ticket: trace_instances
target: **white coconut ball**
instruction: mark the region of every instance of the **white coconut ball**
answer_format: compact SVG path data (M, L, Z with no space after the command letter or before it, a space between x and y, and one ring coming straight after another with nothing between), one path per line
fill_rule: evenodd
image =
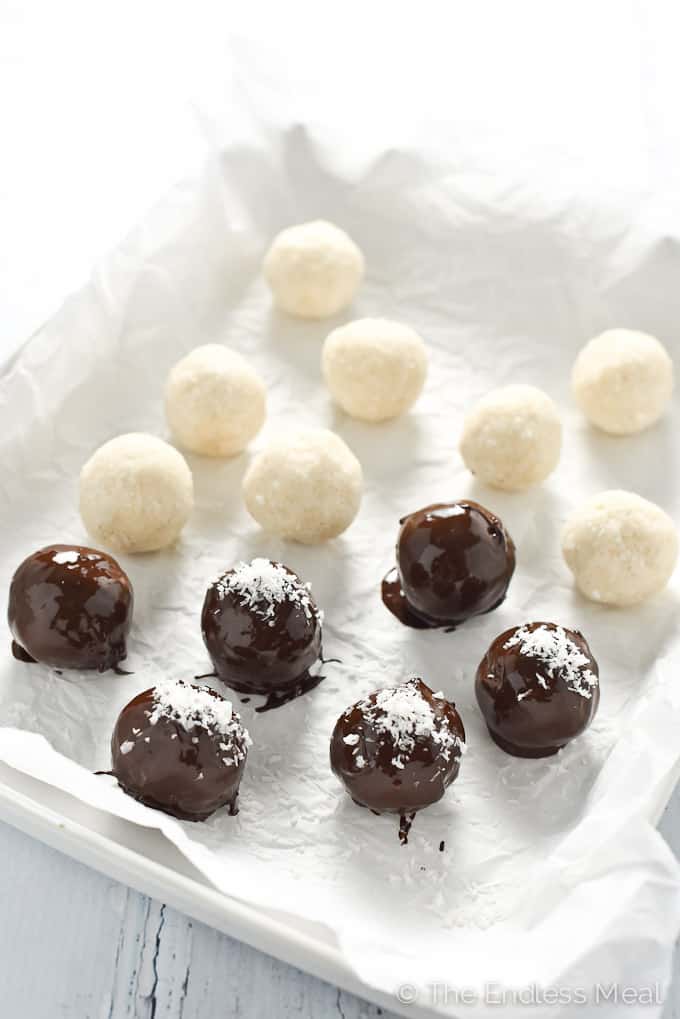
M619 606L633 605L643 601L664 587L672 574L678 554L678 536L673 521L660 507L636 494L619 490L611 490L602 493L589 500L569 517L562 534L562 549L565 560L572 572L577 586L586 597L594 601Z
M364 258L359 248L345 232L330 222L318 220L286 228L277 235L265 256L263 268L276 304L285 311L299 317L315 319L329 317L344 309L352 300L364 274Z
M656 338L642 332L623 329L613 329L604 332L589 341L580 352L573 367L572 384L575 399L591 423L610 434L625 435L642 431L658 420L670 400L673 388L673 364L665 348Z
M184 448L198 454L217 457L232 456L242 451L263 425L266 413L266 389L261 379L241 355L219 344L209 344L196 348L174 365L168 378L165 391L165 405L166 417L174 438Z
M131 553L151 551L166 547L177 539L193 508L193 485L191 472L185 460L177 450L153 435L131 432L115 438L98 448L82 469L80 477L80 514L87 530L97 542L116 550Z
M556 404L541 390L530 385L514 384L495 389L482 397L465 418L459 450L468 469L485 484L508 491L525 489L544 480L557 466L561 451L562 431L559 413Z
M339 535L352 523L359 509L362 493L362 470L359 462L343 441L336 434L324 429L311 429L282 436L274 440L254 458L243 480L243 494L247 510L263 528L271 533L306 544L316 544Z
M400 323L380 318L366 318L351 322L332 331L325 340L322 353L322 370L325 381L335 402L351 416L368 421L377 422L393 418L403 413L415 402L423 387L427 372L427 354L424 342L413 329Z

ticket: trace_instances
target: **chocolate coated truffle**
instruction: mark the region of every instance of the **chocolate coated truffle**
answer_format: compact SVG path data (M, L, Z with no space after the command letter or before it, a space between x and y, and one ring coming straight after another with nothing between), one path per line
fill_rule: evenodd
M203 638L217 675L226 685L240 692L270 695L269 706L276 706L316 685L321 677L311 677L309 670L321 656L322 632L322 614L316 606L309 589L287 566L257 557L250 563L241 563L210 585L205 597L202 614Z
M228 806L231 814L237 812L236 803L250 739L230 703L210 689L180 682L164 681L138 695L120 713L112 735L112 772L125 792L147 805L182 819L195 821L204 820L222 806Z
M397 565L384 579L382 589L383 601L391 612L405 624L420 628L449 626L453 627L473 616L491 611L504 600L515 566L515 549L513 541L498 518L476 502L463 500L458 502L433 504L402 518L396 547Z
M599 668L585 639L580 632L551 623L534 622L506 630L494 640L478 668L476 679L477 700L492 737L503 750L515 756L537 758L552 755L582 733L592 721L599 703Z
M331 739L330 760L332 769L354 801L376 813L388 812L401 814L400 834L404 842L415 812L437 802L458 775L460 758L465 749L465 734L463 724L453 704L447 701L441 693L435 694L421 679L415 678L399 686L379 690L348 708L338 719Z
M115 559L103 552L87 547L67 545L51 545L32 554L18 567L11 582L8 609L8 620L13 639L12 652L18 660L40 662L56 668L95 669L102 671L115 667L126 658L126 639L130 629L133 605L133 594L130 581Z

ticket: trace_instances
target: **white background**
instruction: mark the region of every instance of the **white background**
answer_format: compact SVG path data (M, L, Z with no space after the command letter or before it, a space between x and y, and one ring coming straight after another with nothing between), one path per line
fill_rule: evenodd
M284 70L290 89L317 100L317 115L330 91L389 137L391 123L425 113L410 102L412 79L427 77L442 104L451 104L451 122L483 146L487 130L505 133L509 160L542 160L557 173L585 171L609 178L613 189L647 194L675 244L680 223L674 223L680 146L676 52L678 35L670 5L613 3L555 5L422 3L418 5L374 4L369 14L359 5L234 5L78 4L4 3L0 1L0 361L10 354L86 275L97 256L115 243L158 195L194 166L229 126L219 115L230 102L230 33L259 36L264 46L253 50L252 79L265 81ZM5 828L0 828L0 892L5 914L0 929L0 972L4 1014L37 1019L139 1016L219 1017L373 1015L375 1010L170 912ZM680 801L676 796L663 827L676 851L680 850ZM471 88L488 119L466 120L465 96ZM370 102L360 90L372 81Z

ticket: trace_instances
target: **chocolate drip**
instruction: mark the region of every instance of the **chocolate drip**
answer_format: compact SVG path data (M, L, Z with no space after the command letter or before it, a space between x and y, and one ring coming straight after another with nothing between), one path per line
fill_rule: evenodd
M431 624L423 620L412 611L402 589L401 582L397 568L393 567L384 577L381 590L382 600L391 613L404 625L417 629L426 629L431 628Z
M272 691L268 696L265 703L255 709L257 713L262 713L282 706L312 690L321 683L325 677L321 674L317 675L312 675L308 673L299 679L294 687L283 690L276 691Z
M412 812L409 814L401 814L400 818L399 833L399 840L402 845L407 845L411 828L417 812Z
M26 663L36 663L36 659L27 653L16 641L12 640L11 645L12 656L17 660Z

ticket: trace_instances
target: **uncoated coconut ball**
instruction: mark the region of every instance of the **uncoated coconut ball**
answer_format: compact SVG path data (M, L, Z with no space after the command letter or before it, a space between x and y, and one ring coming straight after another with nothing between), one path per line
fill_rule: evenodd
M114 549L130 553L152 551L166 547L177 539L193 508L193 484L190 470L181 454L168 444L153 436L140 433L130 433L115 438L98 448L82 469L80 477L80 514L88 532L99 542Z
M658 420L670 399L673 388L673 364L666 350L658 340L646 333L623 329L611 329L590 340L579 353L572 372L572 387L576 401L592 424L611 434L618 435L632 434L643 430Z
M283 229L274 239L264 259L263 270L276 304L290 314L305 318L323 318L336 314L352 301L364 273L364 258L359 248L345 232L330 222L318 220Z
M376 318L366 318L351 322L332 331L325 341L322 353L322 369L324 378L334 400L350 415L367 421L378 422L392 418L404 412L415 402L423 387L427 371L427 355L425 345L419 335L409 327L397 322Z
M483 396L465 418L459 450L468 469L484 483L497 488L511 491L525 489L544 480L556 467L560 458L562 429L558 410L555 404L542 390L529 385L515 384L496 389Z
M197 348L175 364L168 378L165 391L165 408L167 420L175 440L186 449L205 456L226 457L240 453L262 427L266 413L266 389L261 379L241 355L219 344L208 344Z
M247 510L264 529L274 534L306 544L315 544L337 536L349 526L358 512L362 493L362 471L359 462L346 445L336 434L324 429L311 429L286 435L274 440L254 458L243 480L243 494Z
M678 537L674 523L662 509L636 494L619 490L610 490L593 497L570 516L563 530L562 549L565 560L574 575L576 585L585 596L594 601L619 606L633 605L643 601L664 587L672 574L678 554Z

